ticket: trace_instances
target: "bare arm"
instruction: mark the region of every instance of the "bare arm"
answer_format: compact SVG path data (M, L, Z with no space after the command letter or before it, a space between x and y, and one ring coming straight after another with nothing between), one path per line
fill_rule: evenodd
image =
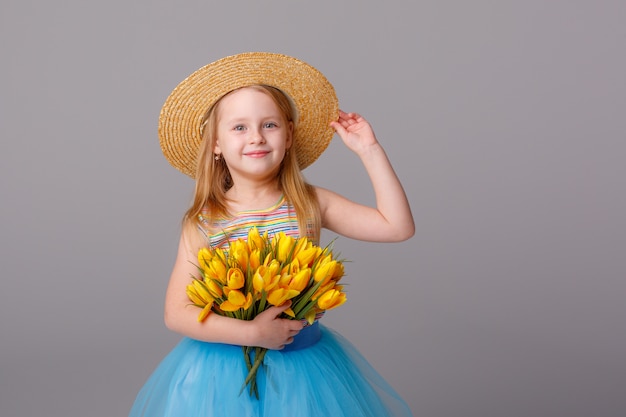
M240 345L265 347L271 349L281 349L284 345L292 342L294 336L302 329L302 325L299 321L277 318L288 307L289 303L279 307L273 307L258 315L254 320L248 321L235 319L212 313L201 323L196 320L201 309L191 304L186 294L186 287L198 273L196 255L200 245L190 245L191 239L187 239L184 232L180 240L177 258L170 279L166 293L164 318L167 327L173 331L194 339L205 341Z
M376 207L370 207L356 203L328 190L318 188L317 192L320 203L323 227L350 238L369 241L390 242L403 241L413 236L415 229L413 218L405 192L386 154L376 138L368 122L358 114L340 112L339 120L331 124L348 148L359 156L370 178L375 193Z

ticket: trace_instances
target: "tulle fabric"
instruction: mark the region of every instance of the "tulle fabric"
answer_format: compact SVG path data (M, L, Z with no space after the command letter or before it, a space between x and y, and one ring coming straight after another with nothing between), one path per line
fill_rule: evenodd
M240 391L247 372L241 346L201 342L186 337L169 353L155 370L137 396L129 417L210 417L214 416L271 417L293 416L306 417L357 417L412 416L408 406L384 379L380 376L351 343L336 332L319 324L319 340L312 345L298 349L280 351L268 350L258 376L259 400L249 394L248 390Z

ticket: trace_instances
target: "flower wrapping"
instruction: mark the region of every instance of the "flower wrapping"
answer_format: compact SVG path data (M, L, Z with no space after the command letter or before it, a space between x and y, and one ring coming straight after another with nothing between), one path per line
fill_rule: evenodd
M240 238L230 243L227 250L216 248L201 248L198 253L198 267L199 273L187 287L186 292L192 304L200 308L198 321L204 321L209 314L217 314L243 320L252 320L259 314L272 306L279 306L291 299L291 307L284 312L284 318L304 321L310 325L324 312L341 305L347 300L343 286L339 282L344 275L343 262L335 257L332 248L332 244L323 248L314 244L306 237L294 238L281 232L270 238L266 232L262 237L254 226L249 232L246 240ZM256 374L263 361L267 348L242 346L248 374L242 386L242 391L248 386L250 394L258 397Z

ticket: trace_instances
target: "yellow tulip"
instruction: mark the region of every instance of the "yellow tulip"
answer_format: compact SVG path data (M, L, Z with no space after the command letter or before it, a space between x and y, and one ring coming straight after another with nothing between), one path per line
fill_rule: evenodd
M222 288L216 281L212 279L208 281L207 286L210 294L215 298L220 298L222 295Z
M229 289L234 290L239 289L243 287L245 283L245 277L241 269L237 268L229 268L227 275L227 285Z
M195 292L204 302L208 304L213 302L213 298L208 290L208 289L203 281L193 279L192 284L193 288L194 287Z
M305 266L311 266L312 262L321 254L321 248L317 247L311 247L302 250L297 253L296 258L299 262L300 265Z
M290 274L284 269L281 274L282 275L279 275L278 285L282 287L286 287L290 284L292 277L292 275Z
M259 249L255 249L250 253L249 260L249 268L254 271L258 269L261 264L260 257L261 254Z
M246 302L243 307L245 310L249 309L252 305L254 301L254 299L251 293L248 293L246 296Z
M255 271L255 272L253 276L253 286L254 290L258 293L260 293L265 287L264 273L267 268L266 266L262 265Z
M295 244L292 253L292 259L294 259L301 251L307 249L305 248L310 247L310 243L307 237L301 237L295 240Z
M316 267L313 274L315 282L322 282L322 286L324 285L332 278L337 262L336 260L327 260L328 256L321 264Z
M232 304L227 300L221 303L220 308L220 309L227 312L232 312L236 311L240 309L240 306Z
M220 307L222 310L231 312L236 311L242 308L246 309L250 307L252 303L252 298L251 294L244 295L241 291L237 290L232 290L228 292L228 299L221 303Z
M307 268L301 270L292 277L289 286L290 288L295 290L301 292L305 289L308 284L310 280L311 272L311 268Z
M224 284L226 283L226 274L227 270L226 263L218 256L214 256L211 260L209 264L205 270L205 272L208 278L215 279Z
M344 276L344 267L343 263L339 262L337 262L335 266L334 271L332 277L333 280L337 282L341 279L340 278Z
M274 259L270 261L268 267L269 268L268 273L273 276L274 275L278 275L279 273L280 267L280 263L275 259Z
M256 227L252 227L249 231L248 235L248 239L247 243L250 251L259 250L263 249L265 246L265 240L260 235ZM267 235L264 236L267 237Z
M277 268L273 267L268 267L262 264L257 270L253 276L253 287L257 293L264 291L268 292L276 286L279 282L280 276L275 273Z
M312 309L306 313L304 318L306 319L310 326L311 325L314 323L317 312L315 309Z
M301 268L300 263L297 259L293 259L292 262L286 265L287 270L289 274L297 274L300 270Z
M334 282L330 281L324 285L321 285L316 292L312 295L311 299L313 300L317 300L320 296L326 292L331 289L337 289Z
M197 319L198 322L201 322L205 320L211 312L212 306L212 302L211 304L207 304L201 311Z
M301 292L294 290L280 287L273 290L268 294L267 299L268 303L272 305L277 306L282 304L286 301L298 295Z
M201 307L206 305L206 301L201 298L198 294L193 284L189 284L186 288L186 293L189 299L197 306Z
M199 250L198 255L198 266L203 267L208 264L213 256L213 255L210 249L206 247L204 247Z
M291 254L295 244L295 240L292 236L288 236L283 232L279 232L276 238L277 251L276 258L281 263L286 261L290 254Z
M217 248L213 249L212 257L211 261L219 262L224 265L228 265L228 259L227 255L222 248Z
M249 259L248 245L243 239L239 239L231 244L229 256L231 260L243 270L247 270Z
M341 305L346 301L346 294L335 289L330 289L320 296L317 302L318 307L323 310L328 310L332 309Z

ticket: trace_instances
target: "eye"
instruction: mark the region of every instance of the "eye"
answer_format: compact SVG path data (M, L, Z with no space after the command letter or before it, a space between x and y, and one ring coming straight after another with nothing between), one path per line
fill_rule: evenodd
M267 122L264 124L264 128L274 128L278 126L275 122Z
M242 125L238 125L234 126L233 130L237 131L241 131L245 130L245 127Z

